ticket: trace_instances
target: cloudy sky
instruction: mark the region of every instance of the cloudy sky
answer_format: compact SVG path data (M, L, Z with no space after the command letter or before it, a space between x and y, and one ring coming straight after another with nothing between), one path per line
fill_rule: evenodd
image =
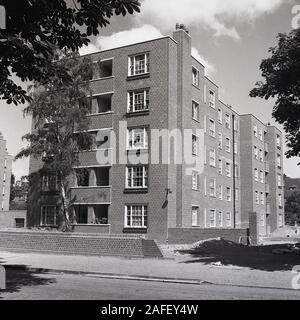
M271 116L272 108L272 101L249 98L249 92L257 80L260 80L259 65L262 59L268 56L268 48L276 44L276 35L281 32L290 32L293 17L292 10L294 5L300 3L296 0L167 0L142 0L141 13L125 17L113 17L110 26L102 30L100 36L96 38L91 38L92 43L87 47L80 49L83 54L159 37L163 35L172 35L176 22L183 23L188 26L192 39L193 55L204 63L207 68L207 75L219 85L221 99L232 106L239 114L252 113L264 122L275 123ZM8 151L14 156L24 144L20 138L30 130L30 119L24 119L22 113L22 107L8 106L0 101L0 129L8 143ZM294 177L300 176L300 168L296 166L300 159L293 158L284 160L285 174ZM14 173L19 177L28 173L28 160L19 160L13 164Z

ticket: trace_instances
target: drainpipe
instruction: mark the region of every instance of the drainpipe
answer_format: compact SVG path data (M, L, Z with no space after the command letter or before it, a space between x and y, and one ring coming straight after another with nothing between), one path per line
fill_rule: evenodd
M233 220L234 228L236 228L236 183L235 166L236 163L235 158L235 129L234 131L235 116L236 115L232 114L232 141L233 159L233 197Z

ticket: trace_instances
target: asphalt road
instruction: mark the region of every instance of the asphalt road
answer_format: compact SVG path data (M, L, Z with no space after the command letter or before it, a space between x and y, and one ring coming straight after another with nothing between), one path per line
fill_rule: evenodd
M244 287L202 284L203 285L169 283L116 279L106 279L83 275L61 274L46 273L42 274L30 274L17 272L13 271L8 273L7 286L7 290L0 292L0 299L21 300L46 300L50 299L57 300L82 299L95 300L126 300L130 299L134 300L138 299L149 300L184 300L189 299L193 300L230 299L256 299L260 300L269 299L300 299L300 290L253 288Z

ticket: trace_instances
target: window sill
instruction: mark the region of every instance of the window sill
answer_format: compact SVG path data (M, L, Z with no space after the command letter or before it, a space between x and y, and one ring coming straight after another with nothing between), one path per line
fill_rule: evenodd
M138 79L151 77L150 76L150 73L149 72L147 73L140 74L136 75L133 75L127 76L127 81Z
M91 82L96 81L110 79L115 77L112 75L111 76L96 78L88 80Z
M192 82L192 86L199 90L200 90L200 89L199 85L193 84Z
M126 113L126 117L131 117L140 116L149 115L150 111L149 113L149 110L142 110L144 111L129 112Z
M87 114L87 116L92 116L105 115L115 113L111 110L105 112L93 113Z
M147 233L147 227L124 227L123 229L123 233Z
M125 188L124 191L124 193L128 194L135 193L148 193L148 188Z
M200 123L200 120L196 119L192 117L192 120L196 121L194 122Z

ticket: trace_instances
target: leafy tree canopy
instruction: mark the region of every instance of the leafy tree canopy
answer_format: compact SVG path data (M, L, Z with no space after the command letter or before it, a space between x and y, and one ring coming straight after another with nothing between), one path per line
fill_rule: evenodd
M276 99L272 114L276 121L283 125L286 135L287 146L290 148L286 153L287 157L300 157L300 29L296 29L287 34L278 34L278 45L269 49L271 56L263 60L260 67L264 81L260 81L256 83L256 87L250 92L250 97L259 97L267 99L272 98Z
M53 77L65 82L71 81L67 72L52 61L55 53L55 48L75 51L82 46L88 44L90 35L99 35L99 29L108 25L110 18L114 15L125 15L140 11L140 4L138 0L0 0L0 5L4 6L6 11L6 28L0 31L0 98L6 100L8 104L12 103L16 104L30 101L30 97L23 88L17 85L10 76L15 73L22 81L36 81L43 84Z

